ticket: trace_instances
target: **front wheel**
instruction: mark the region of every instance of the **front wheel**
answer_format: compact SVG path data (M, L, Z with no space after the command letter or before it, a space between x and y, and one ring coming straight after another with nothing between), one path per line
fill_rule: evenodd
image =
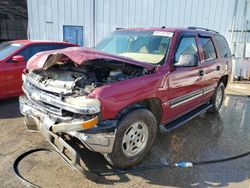
M211 102L212 106L208 111L211 113L217 113L220 109L222 105L224 98L224 93L225 87L223 83L221 82L220 82L217 87L215 92L212 98L211 97Z
M144 158L153 145L157 132L157 122L153 114L149 111L145 109L138 109L132 111L123 118L120 122L117 129L116 138L113 149L112 153L104 154L104 156L109 163L113 166L117 168L121 168L122 169L131 167L136 165L140 163Z

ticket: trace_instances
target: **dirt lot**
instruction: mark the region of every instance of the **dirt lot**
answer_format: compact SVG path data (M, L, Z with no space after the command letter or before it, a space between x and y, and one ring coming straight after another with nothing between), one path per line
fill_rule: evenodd
M30 155L20 163L20 170L26 178L38 185L44 187L107 187L111 186L122 187L140 187L163 186L186 187L250 187L250 156L228 162L199 166L193 168L181 169L169 169L153 170L108 177L99 177L92 175L85 176L73 170L64 163L62 159L53 153L47 152L41 152ZM169 133L159 134L155 144L151 152L141 166L152 164L163 164L169 162L175 162L181 160L190 160L195 161L222 158L227 157L246 152L250 150L250 98L233 96L226 96L223 107L218 115L203 114L176 130ZM49 145L39 133L34 133L28 132L23 124L23 118L18 109L18 98L0 101L0 183L1 187L24 187L15 176L12 169L12 165L17 156L29 149L41 147L50 147ZM98 154L90 152L86 152L86 162L90 170L95 170L108 168L102 156Z

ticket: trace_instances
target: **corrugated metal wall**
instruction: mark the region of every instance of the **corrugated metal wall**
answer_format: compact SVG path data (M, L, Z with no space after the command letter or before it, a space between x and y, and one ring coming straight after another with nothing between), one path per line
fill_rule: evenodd
M33 0L28 0L28 15L29 19L28 26L29 35L30 39L51 40L58 40L63 41L63 25L75 25L84 26L84 32L85 34L84 39L84 43L87 47L93 45L93 0Z
M198 26L210 28L219 31L224 34L230 27L234 4L232 0L179 0L117 0L97 0L96 14L97 16L97 23L100 27L97 28L96 37L98 42L106 34L118 27L147 27L158 26L177 27Z
M96 42L100 41L105 35L117 28L136 27L153 27L158 26L177 27L198 26L210 28L218 31L230 39L230 32L232 23L235 4L236 0L69 0L28 0L29 28L29 34L31 39L63 40L63 25L77 25L84 26L85 40L84 44L87 46L92 46ZM242 27L243 12L245 0L238 0L237 12L234 30L240 30ZM238 41L240 37L240 32L235 33L233 39ZM250 11L247 16L250 20ZM250 7L248 4L248 10Z

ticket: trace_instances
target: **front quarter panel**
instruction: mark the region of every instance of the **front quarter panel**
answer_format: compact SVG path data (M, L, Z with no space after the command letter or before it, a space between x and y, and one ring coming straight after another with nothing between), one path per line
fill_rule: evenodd
M163 94L159 89L160 86L165 74L159 72L149 75L147 75L132 79L118 82L113 84L107 85L100 88L97 88L94 92L89 95L89 97L93 97L98 98L101 102L102 108L101 106L102 115L103 119L113 119L117 116L120 111L129 106L147 99L153 98L155 97L161 99Z

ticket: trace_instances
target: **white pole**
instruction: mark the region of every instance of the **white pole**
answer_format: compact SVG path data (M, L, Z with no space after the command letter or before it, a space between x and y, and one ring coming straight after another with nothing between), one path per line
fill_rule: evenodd
M235 54L235 51L233 38L235 26L236 15L238 4L238 0L235 0L234 7L234 11L232 21L231 29L230 44L232 51L233 49L233 54ZM231 76L230 81L233 82L235 71L235 66L236 60L235 62L235 57L233 57L232 62L232 72Z

